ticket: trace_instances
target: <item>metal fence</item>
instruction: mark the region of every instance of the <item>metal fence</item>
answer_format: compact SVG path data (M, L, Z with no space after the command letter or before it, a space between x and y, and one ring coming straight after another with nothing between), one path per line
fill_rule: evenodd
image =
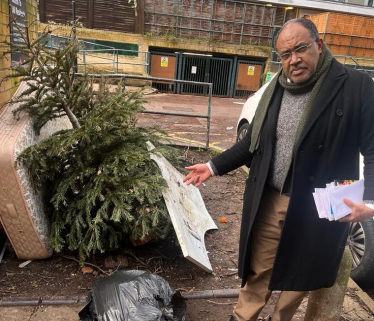
M119 49L114 47L96 43L85 40L79 40L79 49L77 63L77 68L85 73L90 72L90 67L94 67L91 69L102 69L109 72L118 73L126 66L141 66L141 72L148 73L150 53L148 52L126 49ZM61 42L71 39L63 36L49 35L47 46L50 48L58 48L61 46Z
M189 113L183 112L178 113L176 112L166 112L162 111L146 110L142 112L145 114L149 114L168 115L206 119L206 133L205 148L209 148L210 134L211 112L212 92L213 84L211 83L180 80L163 78L150 77L116 73L117 74L88 74L88 76L96 78L100 78L104 77L121 79L123 82L127 79L135 79L147 81L161 81L167 83L174 84L197 85L207 87L207 101L208 99L206 113L204 114ZM78 73L75 75L81 76L85 75L82 73Z
M79 56L82 62L78 62L78 68L81 67L86 74L90 66L111 66L112 72L117 73L122 69L121 67L126 65L137 66L143 66L143 72L146 73L148 72L149 60L149 52L143 52L139 51L122 49L111 48L109 49L100 49L94 50L81 49L79 52ZM129 61L126 57L134 57L128 54L135 54L138 56L142 56L143 58L139 60L140 62Z

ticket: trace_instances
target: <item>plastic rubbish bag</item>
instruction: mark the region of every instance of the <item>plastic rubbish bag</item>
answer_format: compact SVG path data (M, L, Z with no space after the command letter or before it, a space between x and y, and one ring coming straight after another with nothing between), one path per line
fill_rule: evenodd
M88 296L88 301L84 308L78 313L80 320L86 321L185 321L186 301L179 292L173 290L163 278L145 271L133 270L126 271L121 270L106 278L96 281Z

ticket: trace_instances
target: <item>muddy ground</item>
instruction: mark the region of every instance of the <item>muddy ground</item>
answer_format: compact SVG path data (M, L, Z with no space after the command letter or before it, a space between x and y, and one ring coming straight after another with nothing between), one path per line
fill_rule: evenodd
M240 281L237 276L238 234L239 230L242 195L245 178L245 173L240 169L224 177L217 177L208 181L200 189L203 198L207 209L218 227L218 230L208 231L205 238L205 243L214 273L208 273L196 265L184 258L175 235L172 231L166 240L158 241L153 240L141 246L127 248L117 252L105 255L97 255L88 261L85 266L93 269L92 273L86 273L78 263L78 258L76 254L67 252L55 254L50 259L34 261L22 268L18 267L22 262L17 259L12 249L8 248L0 267L0 297L17 300L21 298L32 299L45 298L85 298L95 281L108 275L117 269L123 268L145 270L162 276L174 289L179 290L182 294L214 289L234 289L239 287ZM221 299L216 302L213 298L207 306L207 300L192 300L188 302L188 309L187 320L222 320L231 313L235 299ZM182 154L188 163L205 162L212 156L211 152L200 150L185 149ZM226 223L221 223L221 218L226 218ZM124 261L128 261L128 266L124 267Z

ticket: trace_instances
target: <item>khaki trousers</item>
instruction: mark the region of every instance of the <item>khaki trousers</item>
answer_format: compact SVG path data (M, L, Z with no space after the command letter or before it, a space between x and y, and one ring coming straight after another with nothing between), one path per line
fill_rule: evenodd
M268 288L274 260L276 253L289 201L289 197L285 195L280 195L279 191L266 186L253 229L251 241L251 252L250 273L246 285L241 289L237 304L234 309L233 313L238 321L256 321L261 311L271 296L271 292ZM308 292L282 291L275 307L272 317L272 321L290 321L296 311L302 300Z

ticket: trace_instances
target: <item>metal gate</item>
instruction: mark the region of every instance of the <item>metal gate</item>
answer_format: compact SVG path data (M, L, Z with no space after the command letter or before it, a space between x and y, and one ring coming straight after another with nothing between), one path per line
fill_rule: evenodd
M202 82L208 82L209 75L210 57L203 55L192 55L184 53L182 55L182 63L180 76L178 79L189 81ZM185 94L192 94L203 95L207 94L206 88L199 85L195 85L181 84L180 93Z
M214 96L229 97L230 93L229 93L232 77L231 78L233 67L233 59L225 58L215 58L215 57L211 59L209 75L209 82L213 83L212 93Z
M182 56L181 70L178 79L189 81L204 82L209 82L213 83L212 95L214 96L229 97L229 92L231 81L231 77L233 66L233 59L212 57L207 55L203 55L187 54L183 53ZM207 88L199 85L192 85L182 84L179 93L186 94L206 95Z

